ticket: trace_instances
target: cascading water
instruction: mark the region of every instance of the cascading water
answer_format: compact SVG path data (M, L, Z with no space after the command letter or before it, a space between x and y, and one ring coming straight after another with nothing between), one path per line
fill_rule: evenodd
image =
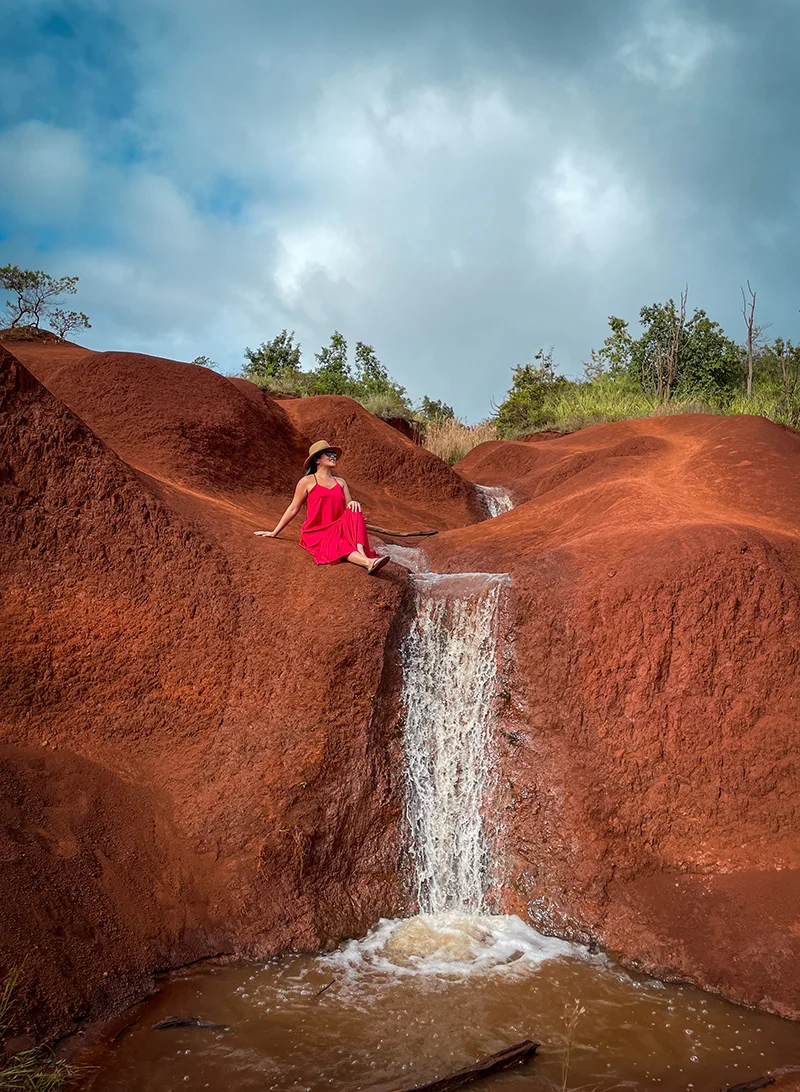
M757 1072L800 1064L800 1040L794 1024L740 1009L689 988L630 978L604 958L568 942L540 935L516 916L494 916L483 912L492 864L482 822L493 789L493 681L499 634L499 609L508 576L497 574L431 575L422 550L390 546L392 559L410 569L416 600L416 614L403 646L406 796L420 915L404 919L381 919L367 935L325 955L289 955L266 963L192 969L178 975L107 1044L103 1066L92 1081L93 1092L137 1092L145 1086L176 1092L191 1088L235 1088L241 1092L383 1092L428 1084L526 1038L543 1043L534 1065L481 1082L487 1088L563 1088L567 1057L571 1087L662 1089L722 1087L740 1080L758 1058ZM175 1013L199 1013L198 1025L174 1024Z
M513 509L514 505L508 490L500 486L485 486L477 485L476 488L480 495L487 513L488 518L494 518Z
M403 646L403 701L406 707L404 742L408 820L416 869L417 899L420 911L431 915L456 910L481 912L489 865L481 811L494 774L491 752L492 704L501 591L510 578L503 574L461 574L453 576L421 575L414 577L416 605L415 618Z

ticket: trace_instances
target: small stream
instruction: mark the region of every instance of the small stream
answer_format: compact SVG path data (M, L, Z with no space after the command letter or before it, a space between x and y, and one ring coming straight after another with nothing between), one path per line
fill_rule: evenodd
M487 1092L518 1088L531 1090L694 1089L711 1092L784 1067L800 1067L800 1025L735 1006L694 989L627 974L604 955L536 932L518 918L492 913L498 853L482 822L495 783L494 694L502 604L511 584L505 574L432 575L422 550L387 545L381 549L409 570L415 597L415 614L402 648L407 842L415 876L411 897L417 916L378 922L369 935L326 955L291 955L264 963L192 968L171 976L117 1041L103 1048L91 1088L96 1092L207 1090L214 1092L392 1092L440 1078L526 1038L542 1044L532 1063L475 1085ZM158 1020L178 1015L199 1017L225 1027L152 1029ZM500 514L512 505L493 494Z

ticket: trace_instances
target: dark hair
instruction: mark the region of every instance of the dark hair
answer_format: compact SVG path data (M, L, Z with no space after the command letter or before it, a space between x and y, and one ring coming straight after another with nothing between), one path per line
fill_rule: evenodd
M324 452L320 452L311 458L306 475L312 475L316 474L317 466L319 458L324 454Z

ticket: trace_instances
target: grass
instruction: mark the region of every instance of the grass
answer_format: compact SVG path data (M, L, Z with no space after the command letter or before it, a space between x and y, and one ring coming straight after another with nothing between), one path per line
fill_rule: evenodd
M738 394L717 400L700 395L676 396L664 403L651 394L619 384L600 380L556 388L544 398L537 421L528 427L521 427L503 437L509 439L545 430L567 433L592 425L629 419L671 415L694 414L730 415L743 414L762 416L775 422L797 428L800 424L800 410L784 404L778 392L768 388L754 390L751 398Z
M25 1090L25 1092L59 1092L70 1082L77 1078L79 1071L65 1061L58 1059L45 1047L39 1046L26 1051L19 1052L0 1062L0 1090Z
M0 1090L24 1090L28 1092L58 1092L80 1075L81 1070L55 1057L48 1047L41 1045L9 1055L5 1050L5 1039L10 1028L10 1022L13 1005L13 998L21 977L19 969L15 967L8 975L0 992Z
M385 420L393 418L401 418L413 426L417 423L415 416L411 413L407 404L400 399L388 393L372 393L363 395L355 395L354 398L362 407L375 416Z
M437 419L427 424L425 432L424 446L448 464L452 465L464 458L468 452L481 443L498 439L497 430L489 420L475 425L468 425L457 419L452 419Z

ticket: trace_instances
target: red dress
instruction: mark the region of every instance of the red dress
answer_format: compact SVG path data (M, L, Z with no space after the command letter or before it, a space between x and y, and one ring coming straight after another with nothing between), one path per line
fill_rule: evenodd
M308 493L306 519L301 528L300 545L309 552L317 565L337 563L356 550L358 542L362 544L367 557L372 558L378 556L370 549L365 520L363 514L347 507L343 488L338 482L332 488L325 488L318 483L315 476L315 484Z

